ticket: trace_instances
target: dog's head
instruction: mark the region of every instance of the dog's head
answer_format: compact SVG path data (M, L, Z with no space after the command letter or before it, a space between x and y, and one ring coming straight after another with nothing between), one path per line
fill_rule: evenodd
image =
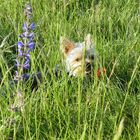
M84 42L80 43L81 42L77 43L71 42L71 41L62 37L61 36L60 43L60 49L63 55L63 58L65 62L66 68L70 75L77 76L83 75L84 76L89 75L93 69L94 59L95 58L94 51L94 46L92 41L91 36L92 35L88 34L85 39Z

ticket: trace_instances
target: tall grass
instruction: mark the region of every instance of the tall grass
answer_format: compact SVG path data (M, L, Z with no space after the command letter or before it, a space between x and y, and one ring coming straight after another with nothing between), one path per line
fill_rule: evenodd
M37 90L31 91L31 83L25 83L22 90L22 94L24 99L24 108L20 111L11 111L10 107L17 98L15 94L17 87L10 83L14 73L14 63L17 53L17 48L16 43L18 40L18 36L21 32L24 19L23 14L23 9L26 2L22 0L18 1L13 0L5 1L1 0L0 5L0 78L0 139L23 139L27 140L42 139L76 139L80 140L89 139L105 139L107 140L112 139L116 140L121 139L140 139L140 44L139 0L70 0L40 0L31 0L34 15L33 18L37 25L35 32L36 47L34 51L31 55L31 66L30 75L40 71L43 75L43 83L40 84ZM82 41L84 36L90 32L96 46L96 52L99 59L97 61L97 68L95 68L95 72L91 77L91 79L71 78L66 74L61 61L61 54L59 51L59 39L61 35L68 37L76 41ZM103 76L99 79L96 75L96 70L99 66L107 68L107 75ZM52 71L58 63L62 72L62 76L55 77ZM49 68L50 75L45 74Z

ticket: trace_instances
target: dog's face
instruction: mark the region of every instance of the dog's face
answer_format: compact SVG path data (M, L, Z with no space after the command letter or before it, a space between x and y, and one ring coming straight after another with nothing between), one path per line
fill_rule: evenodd
M60 48L62 53L64 57L63 58L65 62L66 68L70 75L75 76L85 76L90 74L93 69L94 57L94 48L90 34L89 33L86 37L84 42L80 43L74 43L68 40L69 39L63 39L65 38L61 37L60 42Z

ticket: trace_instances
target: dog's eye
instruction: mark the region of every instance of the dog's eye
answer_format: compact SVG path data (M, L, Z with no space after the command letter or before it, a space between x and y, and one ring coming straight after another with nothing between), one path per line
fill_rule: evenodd
M75 61L80 61L80 58L76 58Z

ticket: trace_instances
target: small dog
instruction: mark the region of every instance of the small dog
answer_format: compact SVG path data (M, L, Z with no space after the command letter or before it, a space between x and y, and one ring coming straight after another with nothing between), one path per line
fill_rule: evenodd
M88 34L85 39L84 42L80 43L81 42L75 43L74 43L71 41L62 37L60 39L60 49L63 55L63 61L65 61L65 63L66 69L70 76L85 76L90 75L93 69L95 59L94 46L92 41L91 36L92 35Z

